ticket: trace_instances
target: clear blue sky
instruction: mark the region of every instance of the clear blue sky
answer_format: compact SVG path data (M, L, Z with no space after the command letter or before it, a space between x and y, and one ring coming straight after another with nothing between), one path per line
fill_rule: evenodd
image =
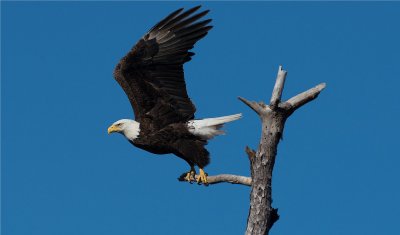
M255 100L269 100L279 63L289 71L283 97L287 98L325 81L327 86L318 99L299 110L288 120L275 167L273 182L273 206L279 208L280 219L273 227L272 234L321 235L354 234L399 234L400 202L399 106L400 68L400 3L335 3L203 2L203 7L211 10L214 28L195 48L196 56L185 68L189 93L198 109L197 117L212 117L242 112L245 118L227 126L228 135L216 138L208 145L213 161L206 169L210 174L227 173L249 175L249 164L243 150L246 145L257 147L260 134L260 124L257 116L235 98L241 96ZM2 2L1 42L2 196L2 231L4 235L169 234L243 234L249 208L249 187L225 184L205 187L177 182L176 178L188 169L185 162L171 155L157 156L132 147L121 135L107 135L107 127L116 120L133 116L128 100L112 77L113 68L118 61L144 33L160 19L177 8L195 6L195 2L145 2L74 2L70 3L40 2Z

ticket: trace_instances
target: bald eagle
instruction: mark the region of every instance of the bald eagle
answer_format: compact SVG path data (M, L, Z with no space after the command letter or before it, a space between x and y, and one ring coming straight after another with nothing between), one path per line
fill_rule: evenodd
M183 64L191 60L194 53L190 51L196 42L205 36L212 27L208 25L212 19L198 21L210 11L208 10L197 13L199 6L186 10L179 9L173 12L150 29L136 44L127 55L120 60L114 71L114 77L128 97L134 112L135 120L122 119L112 124L108 129L109 134L115 132L123 134L132 145L155 154L173 154L185 160L190 166L190 170L181 175L184 179L190 182L196 181L200 184L207 184L207 176L203 168L210 163L209 153L205 147L209 139L224 133L221 129L224 123L230 122L241 118L241 113L222 117L201 119L193 119L196 109L187 93L184 77ZM195 165L199 166L199 178L195 179Z

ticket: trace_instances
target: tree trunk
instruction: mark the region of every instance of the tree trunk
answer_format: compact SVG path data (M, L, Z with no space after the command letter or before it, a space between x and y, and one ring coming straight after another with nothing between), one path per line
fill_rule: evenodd
M225 182L236 184L251 185L250 206L247 223L246 235L263 235L268 234L274 223L279 219L278 210L272 207L272 174L277 152L277 148L280 140L283 134L284 126L287 119L292 113L302 106L315 99L325 87L325 83L322 83L317 86L295 96L284 102L281 102L281 98L287 73L280 65L269 105L259 102L249 101L241 97L238 98L256 112L260 117L262 124L262 130L260 142L256 152L248 147L245 148L250 161L251 178L243 176L224 174L213 176L207 176L208 184L215 184ZM184 181L181 177L179 180ZM196 179L200 176L196 175Z
M262 118L262 135L257 153L253 159L251 159L252 163L252 188L250 198L250 208L247 225L246 234L250 235L257 234L266 234L278 218L277 210L271 207L272 201L272 189L271 185L272 181L272 172L277 152L277 146L282 135L283 128L286 117L281 114L276 115L268 115Z
M287 72L280 66L272 95L270 100L270 104L266 106L263 102L257 103L240 97L238 98L255 111L260 117L262 124L262 132L260 142L256 153L252 155L247 151L250 159L251 167L252 186L250 198L250 207L247 224L246 235L263 235L268 234L272 226L279 218L277 210L272 207L272 174L277 152L278 145L283 133L285 121L296 109L316 98L321 91L325 88L325 84L321 84L292 98L285 102L280 101L286 77Z

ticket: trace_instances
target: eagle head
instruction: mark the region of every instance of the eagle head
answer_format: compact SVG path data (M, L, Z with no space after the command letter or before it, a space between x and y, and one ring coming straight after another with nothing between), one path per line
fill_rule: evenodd
M133 141L135 139L139 136L140 130L140 123L133 120L127 119L121 119L112 124L108 129L108 134L114 133L115 132L123 134L126 138Z

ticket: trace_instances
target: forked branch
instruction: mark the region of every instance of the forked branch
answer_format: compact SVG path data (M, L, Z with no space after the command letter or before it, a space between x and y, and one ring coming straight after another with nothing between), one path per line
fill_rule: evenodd
M279 218L276 208L272 208L272 174L277 152L277 147L283 133L285 123L288 117L296 110L300 107L316 98L326 85L323 83L315 87L297 95L285 102L281 102L281 98L287 73L280 65L278 72L274 88L271 96L269 105L265 105L251 101L241 97L239 99L253 110L260 116L262 127L262 132L259 146L257 151L251 161L252 188L250 198L250 209L247 224L246 235L261 235L268 234L272 226Z
M277 148L282 136L286 120L296 110L311 101L315 99L326 86L326 84L322 83L313 88L294 96L285 102L281 102L281 98L287 73L280 65L279 68L274 88L271 96L269 106L262 102L250 101L242 97L238 97L241 101L255 111L260 118L262 126L260 142L256 152L246 146L246 152L249 157L250 163L251 177L240 176L236 175L224 174L206 177L210 185L224 182L251 186L250 205L250 209L247 222L246 235L263 235L268 234L272 226L279 218L277 209L271 207L272 201L272 173L277 153Z

